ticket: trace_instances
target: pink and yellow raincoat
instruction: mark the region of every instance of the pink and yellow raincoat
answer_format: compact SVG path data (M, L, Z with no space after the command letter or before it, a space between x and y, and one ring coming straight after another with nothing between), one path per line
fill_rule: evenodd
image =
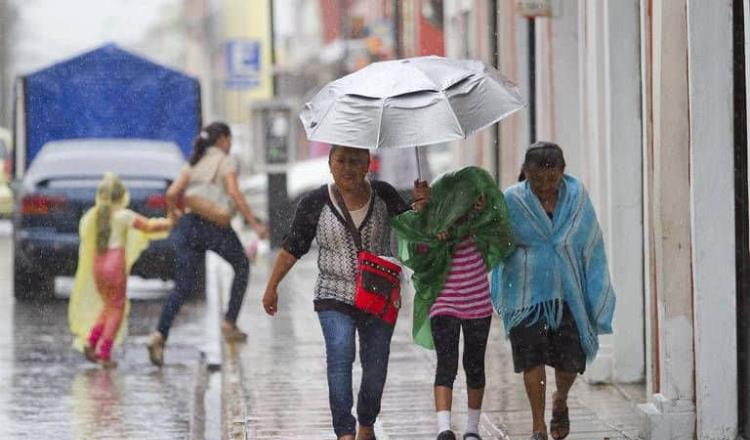
M84 353L89 360L106 364L111 363L111 351L113 346L122 342L127 333L127 319L130 305L126 295L127 278L133 264L151 240L165 238L172 222L167 219L148 219L127 208L130 199L128 191L116 175L107 172L98 186L95 206L88 210L81 219L79 226L80 241L78 266L68 308L69 327L74 337L73 347Z

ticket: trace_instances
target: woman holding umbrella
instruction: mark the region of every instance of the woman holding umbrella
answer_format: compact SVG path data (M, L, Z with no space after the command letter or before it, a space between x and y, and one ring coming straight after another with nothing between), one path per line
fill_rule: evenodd
M493 300L511 343L515 371L523 374L527 396L532 410L533 428L531 440L547 440L547 428L544 419L546 376L545 365L555 368L556 391L553 396L550 432L554 439L564 439L570 431L567 401L568 393L576 378L595 357L598 349L598 335L610 333L616 295L611 284L601 231L587 192L579 180L564 173L565 163L562 150L556 143L538 142L527 149L521 175L521 181L504 192L517 247L514 253L494 270L492 282Z
M495 123L524 106L518 88L492 67L476 60L457 60L433 56L378 62L331 82L321 89L305 107L300 115L308 140L343 145L354 145L372 150L433 145L465 138ZM300 203L286 252L281 252L263 302L269 314L276 313L276 284L306 250L316 233L322 254L326 252L323 222L328 204L333 207L332 198L324 188L310 200ZM332 387L331 402L337 434L351 437L353 418L347 413L340 413L346 423L337 423L338 405L334 405L334 391ZM347 208L364 209L367 191L351 191L346 199ZM350 269L338 274L350 293L354 288L354 264L350 263ZM424 204L429 192L427 185L418 185L415 191L418 205ZM338 152L331 155L331 170L338 186L343 175L337 170ZM388 205L388 218L407 210L402 201ZM373 182L372 189L378 197L395 200L389 193L396 192L391 188L381 191ZM324 292L327 268L320 263L321 275L318 284L320 293ZM366 163L356 165L359 175L357 186L363 187ZM342 392L350 393L350 382L343 382ZM352 404L342 398L342 408L347 410ZM326 345L333 348L333 341L326 334ZM419 154L417 150L417 170L421 171ZM326 333L325 316L320 314L322 324ZM331 372L329 362L329 386L333 386ZM348 370L344 377L350 381L350 360ZM348 258L351 263L355 255L352 251ZM381 235L379 240L387 239L387 235ZM342 299L351 301L345 294ZM366 418L368 423L375 418ZM342 187L347 181L341 180Z
M299 203L289 233L283 242L261 302L267 314L274 316L278 311L278 285L300 258L307 253L314 239L319 245L317 281L314 288L314 308L317 313L325 340L330 409L334 431L338 439L354 440L359 422L358 440L375 439L373 427L380 410L380 404L386 378L393 326L373 315L365 313L354 306L355 285L358 249L347 223L346 216L350 218L360 233L362 247L377 255L390 255L390 219L410 208L391 185L384 182L366 180L371 156L367 150L333 145L329 157L329 168L335 182L308 193ZM355 356L356 338L358 334L362 378L356 407L357 419L351 413L353 404L352 387L352 369ZM415 191L418 198L424 197L426 189L422 187Z

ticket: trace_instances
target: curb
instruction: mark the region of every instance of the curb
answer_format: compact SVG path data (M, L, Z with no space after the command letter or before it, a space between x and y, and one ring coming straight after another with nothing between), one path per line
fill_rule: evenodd
M239 359L238 348L235 343L223 343L224 367L222 370L222 403L223 433L222 438L225 440L247 440L246 422L247 418L242 375L242 370Z
M206 391L207 379L207 366L205 353L201 350L200 355L200 359L198 363L194 368L194 386L193 388L194 392L193 399L190 406L190 412L192 416L190 427L189 440L205 440L205 430L206 414L204 400Z
M213 371L221 370L221 440L247 440L245 395L243 385L243 378L238 345L233 342L226 342L221 334L220 327L222 320L223 293L229 290L224 281L231 278L231 269L216 256L209 253L206 259L206 292L209 340L207 368Z

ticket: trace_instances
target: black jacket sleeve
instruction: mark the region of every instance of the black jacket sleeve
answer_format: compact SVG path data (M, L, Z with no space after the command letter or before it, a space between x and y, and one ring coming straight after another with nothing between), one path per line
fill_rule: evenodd
M409 204L401 197L394 187L387 183L382 181L374 181L370 184L380 198L384 200L388 209L389 217L393 217L404 212L409 210L410 208Z
M282 248L298 259L308 252L315 236L320 215L324 207L328 200L328 191L327 186L324 186L312 191L302 198L297 207L295 213L290 230L284 238L282 242Z

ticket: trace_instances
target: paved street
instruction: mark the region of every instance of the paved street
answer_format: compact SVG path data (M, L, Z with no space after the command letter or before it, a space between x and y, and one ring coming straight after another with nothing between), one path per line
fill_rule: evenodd
M281 286L279 314L274 318L266 317L260 306L260 300L271 262L269 255L261 257L253 267L250 290L244 304L240 325L250 333L248 344L225 348L228 358L225 362L231 366L235 348L243 386L241 391L232 390L226 403L236 418L228 422L237 438L243 438L242 429L250 439L333 439L327 402L324 350L320 328L312 307L312 289L316 275L316 255L310 254L298 263ZM390 367L381 416L376 427L378 439L435 439L435 424L432 396L432 384L435 365L434 353L416 346L410 339L410 314L411 304L407 302L398 323L392 346ZM485 438L508 439L525 439L529 436L530 416L520 376L513 373L509 345L503 338L499 320L494 319L487 359L488 381L481 430ZM633 404L624 397L623 391L611 386L592 386L579 379L573 390L570 399L572 433L569 439L637 439L638 421ZM464 377L461 372L456 382L453 423L455 429L460 432L465 425L466 403ZM628 388L635 396L642 395L644 388L636 386ZM355 385L358 381L358 367L355 371Z
M160 370L150 365L144 346L145 336L155 324L162 302L154 299L164 295L164 289L129 289L129 296L149 299L132 301L129 337L123 347L114 354L120 363L116 370L106 371L85 361L82 355L73 349L67 325L67 300L59 299L42 304L13 301L11 266L11 243L6 231L1 231L0 246L0 348L0 439L204 439L203 399L206 382L205 364L199 350L205 342L205 306L203 302L187 303L177 321L166 356L168 364ZM62 282L62 292L68 287Z

